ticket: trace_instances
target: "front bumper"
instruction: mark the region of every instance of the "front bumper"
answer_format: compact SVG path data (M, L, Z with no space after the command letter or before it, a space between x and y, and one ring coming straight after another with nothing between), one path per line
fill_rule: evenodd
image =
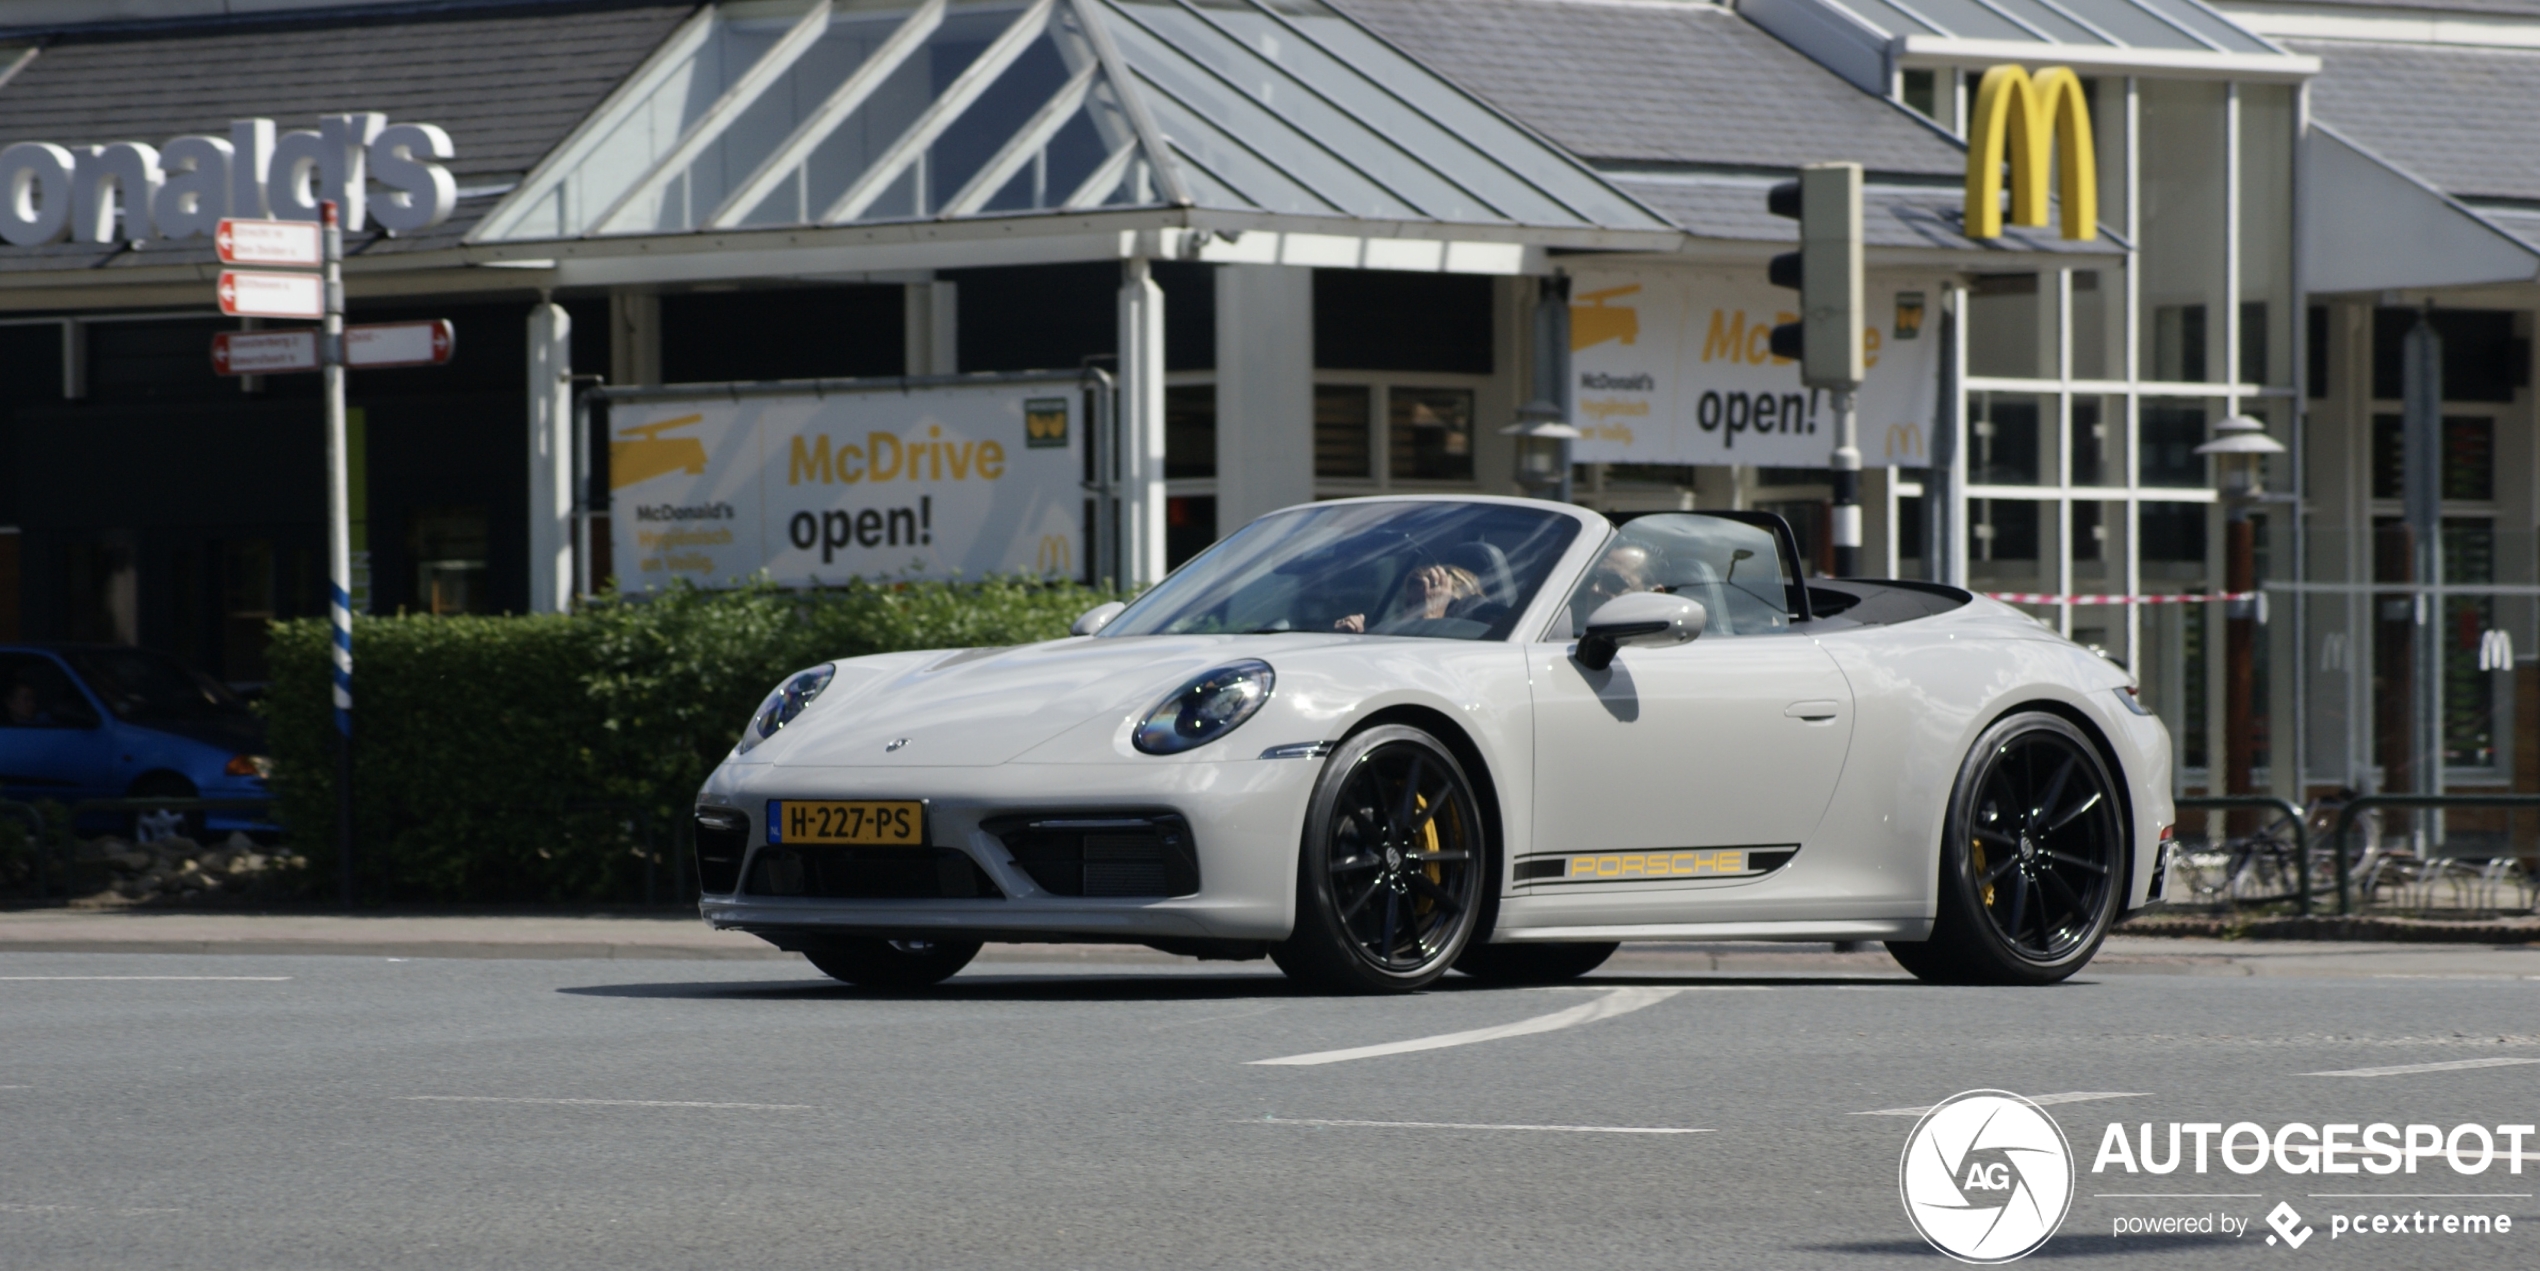
M1079 938L1125 941L1179 938L1265 940L1285 938L1293 925L1297 848L1320 759L1068 765L1012 763L976 768L894 766L887 768L810 767L733 763L718 770L699 794L698 804L747 812L751 822L738 891L701 896L701 914L712 926L764 935L778 942L829 935L1025 941ZM752 894L747 890L766 841L765 810L769 799L927 799L929 846L965 853L1003 894L1001 899L850 899ZM1047 817L1135 807L1176 812L1188 823L1198 867L1198 891L1171 897L1061 896L1043 888L985 822L1011 816Z

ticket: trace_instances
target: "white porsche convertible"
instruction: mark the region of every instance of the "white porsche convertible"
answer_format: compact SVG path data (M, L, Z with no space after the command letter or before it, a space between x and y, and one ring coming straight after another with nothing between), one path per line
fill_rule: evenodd
M2158 897L2172 812L2169 740L2122 670L2013 609L1947 586L1803 578L1788 526L1766 513L1664 513L1617 519L1557 503L1486 497L1389 497L1318 503L1261 517L1132 602L1087 612L1071 637L1026 646L897 653L842 660L789 676L699 793L695 817L703 917L802 953L828 975L869 986L925 986L957 972L985 942L1129 941L1196 957L1270 957L1293 978L1346 991L1413 991L1447 972L1534 983L1585 974L1626 940L1880 941L1924 979L1984 983L2053 983L2085 965L2122 913Z

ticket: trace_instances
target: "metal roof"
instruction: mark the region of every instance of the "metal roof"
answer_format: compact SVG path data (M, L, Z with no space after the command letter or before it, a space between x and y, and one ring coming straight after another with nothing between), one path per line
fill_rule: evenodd
M2002 62L2066 65L2080 72L2131 73L2185 78L2298 79L2318 72L2318 59L2285 50L2197 0L1741 0L1739 12L1870 92L1888 93L1894 71L1910 67L1979 66Z
M1560 149L1402 54L1318 0L730 0L701 9L477 227L471 242L513 243L791 226L851 226L1175 207L1386 222L1664 232L1672 227Z

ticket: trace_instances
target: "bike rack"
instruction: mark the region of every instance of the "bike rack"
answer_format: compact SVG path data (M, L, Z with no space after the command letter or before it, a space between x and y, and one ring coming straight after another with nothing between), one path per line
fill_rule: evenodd
M2351 912L2350 897L2348 838L2352 826L2363 811L2380 807L2407 807L2433 809L2481 807L2540 810L2540 794L2483 794L2437 795L2383 794L2362 796L2347 802L2342 809L2334 831L2333 850L2338 879L2338 913L2345 916Z
M2255 795L2227 795L2218 796L2179 797L2173 800L2175 808L2195 810L2270 809L2280 811L2293 828L2297 877L2296 898L2299 914L2309 916L2312 909L2306 814L2298 805L2285 798ZM2343 870L2340 866L2341 913L2343 909Z

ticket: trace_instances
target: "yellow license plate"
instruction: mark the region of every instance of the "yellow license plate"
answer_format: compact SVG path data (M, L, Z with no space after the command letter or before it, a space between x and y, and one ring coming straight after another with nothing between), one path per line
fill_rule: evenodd
M839 801L771 800L769 806L767 841L773 844L818 844L896 846L923 846L926 841L924 801Z

